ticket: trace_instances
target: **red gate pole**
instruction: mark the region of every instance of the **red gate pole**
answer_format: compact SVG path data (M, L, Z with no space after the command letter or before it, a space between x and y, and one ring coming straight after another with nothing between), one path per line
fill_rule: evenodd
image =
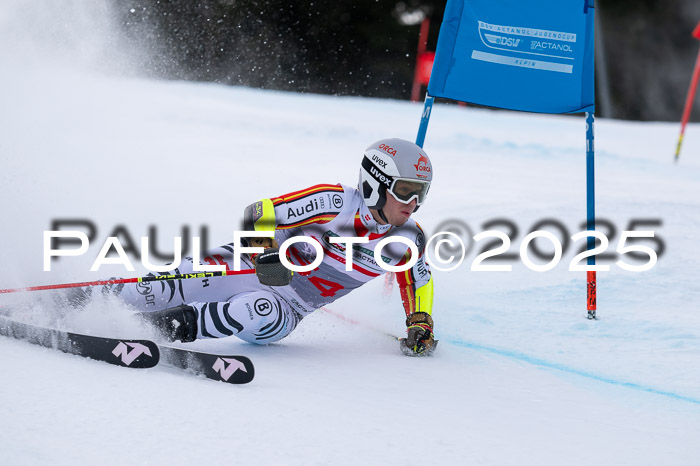
M417 53L411 97L411 101L415 102L419 101L421 85L424 83L422 77L423 57L426 52L430 21L428 17L425 17L421 24ZM426 86L427 82L425 82Z
M695 95L700 77L700 50L699 50L694 69L688 94L686 100L681 122L681 129L674 160L677 161L679 157L684 134L688 120L689 120ZM694 37L700 40L700 22L698 24L693 32L693 37Z

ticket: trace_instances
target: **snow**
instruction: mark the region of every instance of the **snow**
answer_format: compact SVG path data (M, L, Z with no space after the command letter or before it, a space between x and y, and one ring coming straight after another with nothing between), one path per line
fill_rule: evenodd
M4 464L390 464L420 463L504 465L695 464L700 453L700 296L697 240L700 229L700 125L688 126L680 162L673 163L678 124L621 122L599 119L596 123L597 214L618 227L609 247L612 251L631 219L661 219L662 225L653 228L667 247L652 271L627 273L610 261L611 271L598 273L599 321L585 320L585 273L567 270L579 244L569 246L557 268L538 274L514 259L512 272L471 272L470 267L483 243L472 247L463 265L450 272L435 271L435 322L440 344L433 358L405 358L386 334L401 335L403 313L397 289L386 299L381 278L329 307L357 325L320 310L304 320L289 338L262 348L231 339L194 342L191 347L250 356L256 366L256 379L247 386L232 386L163 369L126 370L0 337L0 447ZM80 68L17 66L0 68L0 137L1 288L131 276L121 265L88 272L107 235L122 225L137 242L155 224L160 251L172 251L172 238L189 225L191 236L207 225L209 246L230 242L247 203L319 183L355 184L363 148L384 137L415 138L422 105L386 100L293 94L199 83L167 82L93 73ZM535 222L554 217L574 235L585 218L585 137L582 117L533 115L436 104L424 146L433 160L435 181L417 219L430 234L447 219L460 219L477 234L491 219L508 218L521 230L512 237L512 253ZM42 240L53 219L89 219L99 228L87 254L54 262L51 272L43 272ZM107 300L58 321L67 328L103 335L143 336L119 303ZM57 320L43 293L24 318L35 321ZM5 295L0 306L28 296Z

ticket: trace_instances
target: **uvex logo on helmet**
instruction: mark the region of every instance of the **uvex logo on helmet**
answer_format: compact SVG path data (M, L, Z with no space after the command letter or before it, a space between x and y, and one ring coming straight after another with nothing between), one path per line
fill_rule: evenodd
M414 165L414 166L418 172L426 172L430 173L431 172L431 168L428 164L428 158L424 156L420 155L417 164Z
M391 185L391 180L373 166L371 167L370 168L370 172L377 181L384 184L388 187L392 186Z
M395 149L391 147L386 144L380 144L378 148L384 151L393 156L395 156L397 152L396 149Z

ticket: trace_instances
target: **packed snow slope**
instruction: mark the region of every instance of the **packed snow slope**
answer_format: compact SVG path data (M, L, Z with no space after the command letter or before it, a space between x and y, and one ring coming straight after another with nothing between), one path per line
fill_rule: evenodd
M614 253L623 230L653 230L665 247L652 270L636 273L620 269L615 260L644 264L622 255L603 262L611 271L598 273L598 321L585 320L585 272L569 272L569 263L583 243L570 241L558 266L544 273L529 269L517 255L523 238L541 219L557 220L567 231L544 225L561 240L580 231L585 217L585 125L581 116L541 116L436 104L425 144L434 164L434 181L428 200L415 216L430 236L451 219L470 226L471 235L497 228L511 236L513 258L487 264L513 265L510 272L473 272L470 267L487 240L471 246L463 264L452 271L435 271L434 315L440 346L432 358L406 358L386 334L403 335L404 317L397 290L385 298L382 278L329 306L346 321L321 310L305 319L288 339L260 348L232 338L191 343L192 347L249 356L256 365L256 379L248 386L233 386L162 369L136 370L118 368L0 337L0 449L6 465L153 464L482 464L487 465L696 464L700 453L700 277L697 238L700 233L700 126L690 125L679 164L672 161L679 125L596 121L596 212L617 230L604 229ZM118 264L88 271L107 237L119 227L137 243L154 225L159 251L171 252L173 237L199 235L205 225L209 246L231 242L246 204L320 183L356 184L362 152L373 141L387 137L415 138L422 105L405 102L278 93L215 85L105 77L62 70L0 69L0 202L2 215L0 288L140 275L146 271L134 257L135 273ZM143 336L118 301L92 302L85 310L60 316L45 293L2 296L0 306L30 299L33 304L19 317L98 335ZM58 219L83 219L97 226L87 254L54 260L51 272L43 272L43 233ZM553 250L546 239L536 241L542 251ZM640 243L659 249L660 244L646 239ZM655 223L629 227L638 220Z

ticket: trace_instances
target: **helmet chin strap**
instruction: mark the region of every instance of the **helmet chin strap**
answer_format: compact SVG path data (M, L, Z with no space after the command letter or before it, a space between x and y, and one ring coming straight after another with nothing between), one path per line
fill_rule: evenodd
M384 185L380 189L380 201L378 202L379 206L375 208L378 214L383 221L387 224L389 224L389 221L384 213L383 209L386 204L386 196L390 195L390 194ZM383 193L381 192L383 188Z

